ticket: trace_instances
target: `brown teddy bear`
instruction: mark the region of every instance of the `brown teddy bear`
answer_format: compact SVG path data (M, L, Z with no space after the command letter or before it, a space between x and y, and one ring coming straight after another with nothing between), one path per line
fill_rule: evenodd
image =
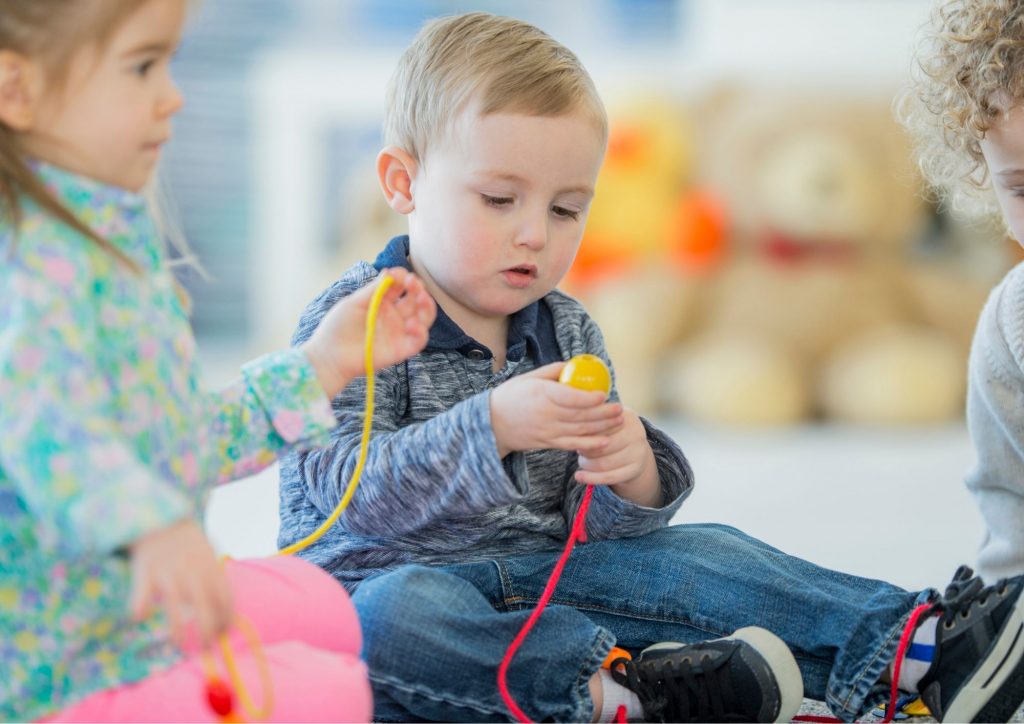
M741 425L794 423L815 416L841 421L874 424L937 423L960 416L964 394L966 349L964 333L938 326L922 312L939 289L972 325L989 282L929 286L911 251L927 229L928 218L906 140L891 115L888 103L753 91L735 94L706 128L705 161L711 185L725 201L731 217L731 257L708 292L699 322L662 365L668 408L698 420Z

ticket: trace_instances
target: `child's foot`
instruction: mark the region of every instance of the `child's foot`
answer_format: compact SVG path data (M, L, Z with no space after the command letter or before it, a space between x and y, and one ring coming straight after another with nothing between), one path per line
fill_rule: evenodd
M794 658L785 643L766 630L754 626L737 630L732 636L695 644L663 642L644 649L633 662L622 658L612 663L610 670L615 680L635 692L642 703L645 721L690 722L733 721L770 722L791 721L803 700L802 678Z
M933 662L917 686L932 715L941 721L972 722L1007 722L1024 700L1024 602L1021 595L1024 588L1024 577L1002 580L986 588L969 567L960 566L942 598L936 602L932 610L942 614L936 629L936 646Z

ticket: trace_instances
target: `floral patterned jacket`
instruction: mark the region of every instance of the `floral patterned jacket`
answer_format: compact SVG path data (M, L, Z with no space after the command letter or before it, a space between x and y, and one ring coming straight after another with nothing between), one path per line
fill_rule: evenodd
M35 169L54 194L83 221L140 265L141 274L26 200L20 228L0 222L0 502L0 720L35 719L60 710L94 692L135 681L180 659L170 642L166 621L160 612L137 624L128 611L130 572L125 547L144 534L189 516L199 519L210 485L256 472L284 451L325 443L335 418L305 354L295 349L269 355L243 366L241 379L217 394L203 391L193 337L143 197L39 163Z

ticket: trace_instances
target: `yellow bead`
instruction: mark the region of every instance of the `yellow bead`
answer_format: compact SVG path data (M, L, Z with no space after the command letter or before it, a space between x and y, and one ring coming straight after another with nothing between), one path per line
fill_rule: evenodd
M559 381L579 389L591 391L602 391L608 394L611 389L611 375L606 365L598 356L591 354L581 354L572 358L567 362L560 375Z

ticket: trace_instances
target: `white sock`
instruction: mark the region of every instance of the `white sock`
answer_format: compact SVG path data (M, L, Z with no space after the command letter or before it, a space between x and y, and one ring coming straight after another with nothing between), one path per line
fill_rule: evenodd
M928 618L919 625L914 633L901 667L898 687L902 690L914 693L918 691L918 684L931 665L934 655L936 639L936 627L940 616L934 615Z
M603 701L598 722L612 722L619 707L624 705L626 709L626 719L641 719L643 715L642 705L636 694L631 690L615 681L608 670L603 668L598 671L601 678Z

